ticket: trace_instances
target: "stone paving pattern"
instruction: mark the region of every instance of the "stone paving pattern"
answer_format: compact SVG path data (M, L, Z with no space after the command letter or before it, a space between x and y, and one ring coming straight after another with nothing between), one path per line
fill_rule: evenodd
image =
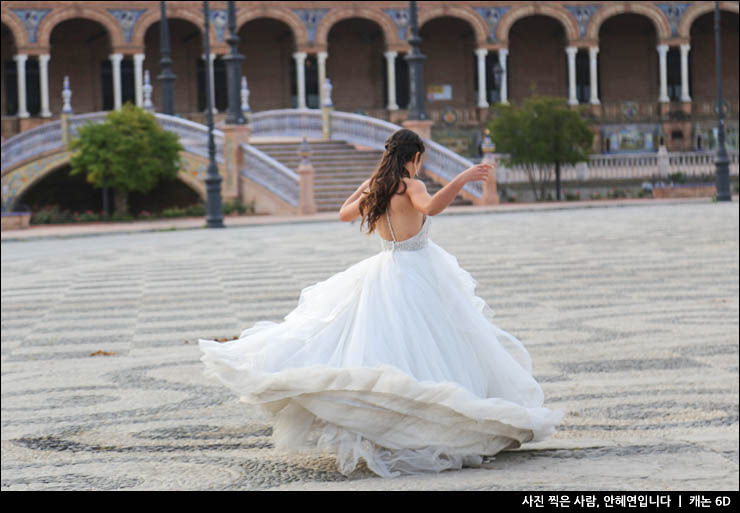
M260 319L279 321L297 305L300 290L380 251L376 235L365 237L356 223L329 222L2 242L2 490L263 490L738 490L738 288L738 203L707 202L473 215L438 215L429 236L457 258L479 283L476 292L494 309L496 325L518 337L531 352L535 377L543 386L546 406L567 411L562 426L551 439L498 454L477 468L384 480L363 467L347 478L337 471L331 454L285 454L273 448L270 426L219 383L203 376L197 338L232 338Z

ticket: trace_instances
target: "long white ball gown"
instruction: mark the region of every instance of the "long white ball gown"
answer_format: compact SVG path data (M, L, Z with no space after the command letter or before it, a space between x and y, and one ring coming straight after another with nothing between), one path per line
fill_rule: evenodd
M246 403L257 406L272 423L275 448L297 451L314 450L336 452L338 470L346 475L355 469L360 456L377 475L390 478L405 474L420 474L480 465L482 457L550 437L565 413L543 407L543 391L532 376L531 357L521 342L492 323L493 312L483 299L475 295L476 280L458 264L457 259L428 238L430 219L425 215L421 230L410 239L389 241L380 237L381 251L328 278L302 289L297 307L280 322L260 321L242 332L239 338L225 343L199 339L206 374L216 377Z

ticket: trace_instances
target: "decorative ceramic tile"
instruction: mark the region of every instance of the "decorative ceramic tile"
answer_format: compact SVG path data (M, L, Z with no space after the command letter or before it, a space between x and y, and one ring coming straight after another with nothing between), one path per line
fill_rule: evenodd
M37 43L37 30L40 23L44 16L49 13L52 9L11 9L22 21L27 31L30 43Z

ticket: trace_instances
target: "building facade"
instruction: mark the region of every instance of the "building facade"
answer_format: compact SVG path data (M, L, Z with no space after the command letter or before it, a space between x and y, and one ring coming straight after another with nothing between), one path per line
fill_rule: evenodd
M610 153L656 151L661 140L670 151L712 150L716 141L714 105L717 88L715 67L714 2L544 2L420 1L418 7L428 114L434 122L432 138L465 155L474 156L480 131L499 102L518 104L533 94L565 97L569 105L587 105L595 135L594 152ZM408 2L269 2L237 1L237 23L243 75L247 80L251 112L287 108L319 108L322 99L319 84L329 77L335 110L361 113L398 123L405 119L408 102L408 69L404 56L409 53ZM75 113L112 110L129 101L142 106L144 71L151 73L154 106L160 109L160 3L152 1L6 1L2 3L2 139L60 117L64 76L69 76ZM175 87L175 113L203 123L206 104L202 1L166 1ZM737 149L738 111L738 2L721 2L722 86L728 109L728 148ZM217 122L226 109L226 76L223 58L228 52L227 2L211 1L211 80Z

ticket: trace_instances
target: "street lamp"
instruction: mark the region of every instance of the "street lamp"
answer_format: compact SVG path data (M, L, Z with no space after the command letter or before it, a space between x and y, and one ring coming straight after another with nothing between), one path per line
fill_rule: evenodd
M244 59L244 56L240 55L237 48L240 38L236 33L236 25L235 4L233 0L228 1L228 24L230 34L227 41L231 48L230 53L222 59L226 62L228 86L228 113L224 123L229 124L239 125L248 123L242 112L240 101L240 87L241 63Z
M161 18L160 23L160 46L162 73L157 77L161 84L162 90L162 113L169 115L174 115L173 84L176 76L171 71L171 66L168 25L166 13L165 1L160 1Z
M421 53L419 47L421 40L418 34L418 23L416 1L411 0L409 8L410 38L407 38L412 50L404 57L407 61L409 65L409 97L410 103L408 109L407 120L426 120L428 117L424 109L424 91L423 60L427 58Z
M209 166L208 164L207 175L205 180L207 193L207 217L206 219L208 228L224 228L221 195L220 196L222 179L219 174L215 156L215 150L212 103L210 87L210 80L206 77L210 76L212 63L211 59L206 58L205 66L206 76L205 84L207 104L208 136ZM209 31L210 19L208 1L204 0L203 7L205 28L204 43L204 51L207 58L210 54Z
M729 161L725 143L725 138L724 117L727 103L722 99L721 56L720 25L720 15L719 2L715 1L714 23L715 33L715 54L717 85L717 100L715 104L715 112L718 117L718 146L715 158L716 176L717 201L731 201L729 181Z

